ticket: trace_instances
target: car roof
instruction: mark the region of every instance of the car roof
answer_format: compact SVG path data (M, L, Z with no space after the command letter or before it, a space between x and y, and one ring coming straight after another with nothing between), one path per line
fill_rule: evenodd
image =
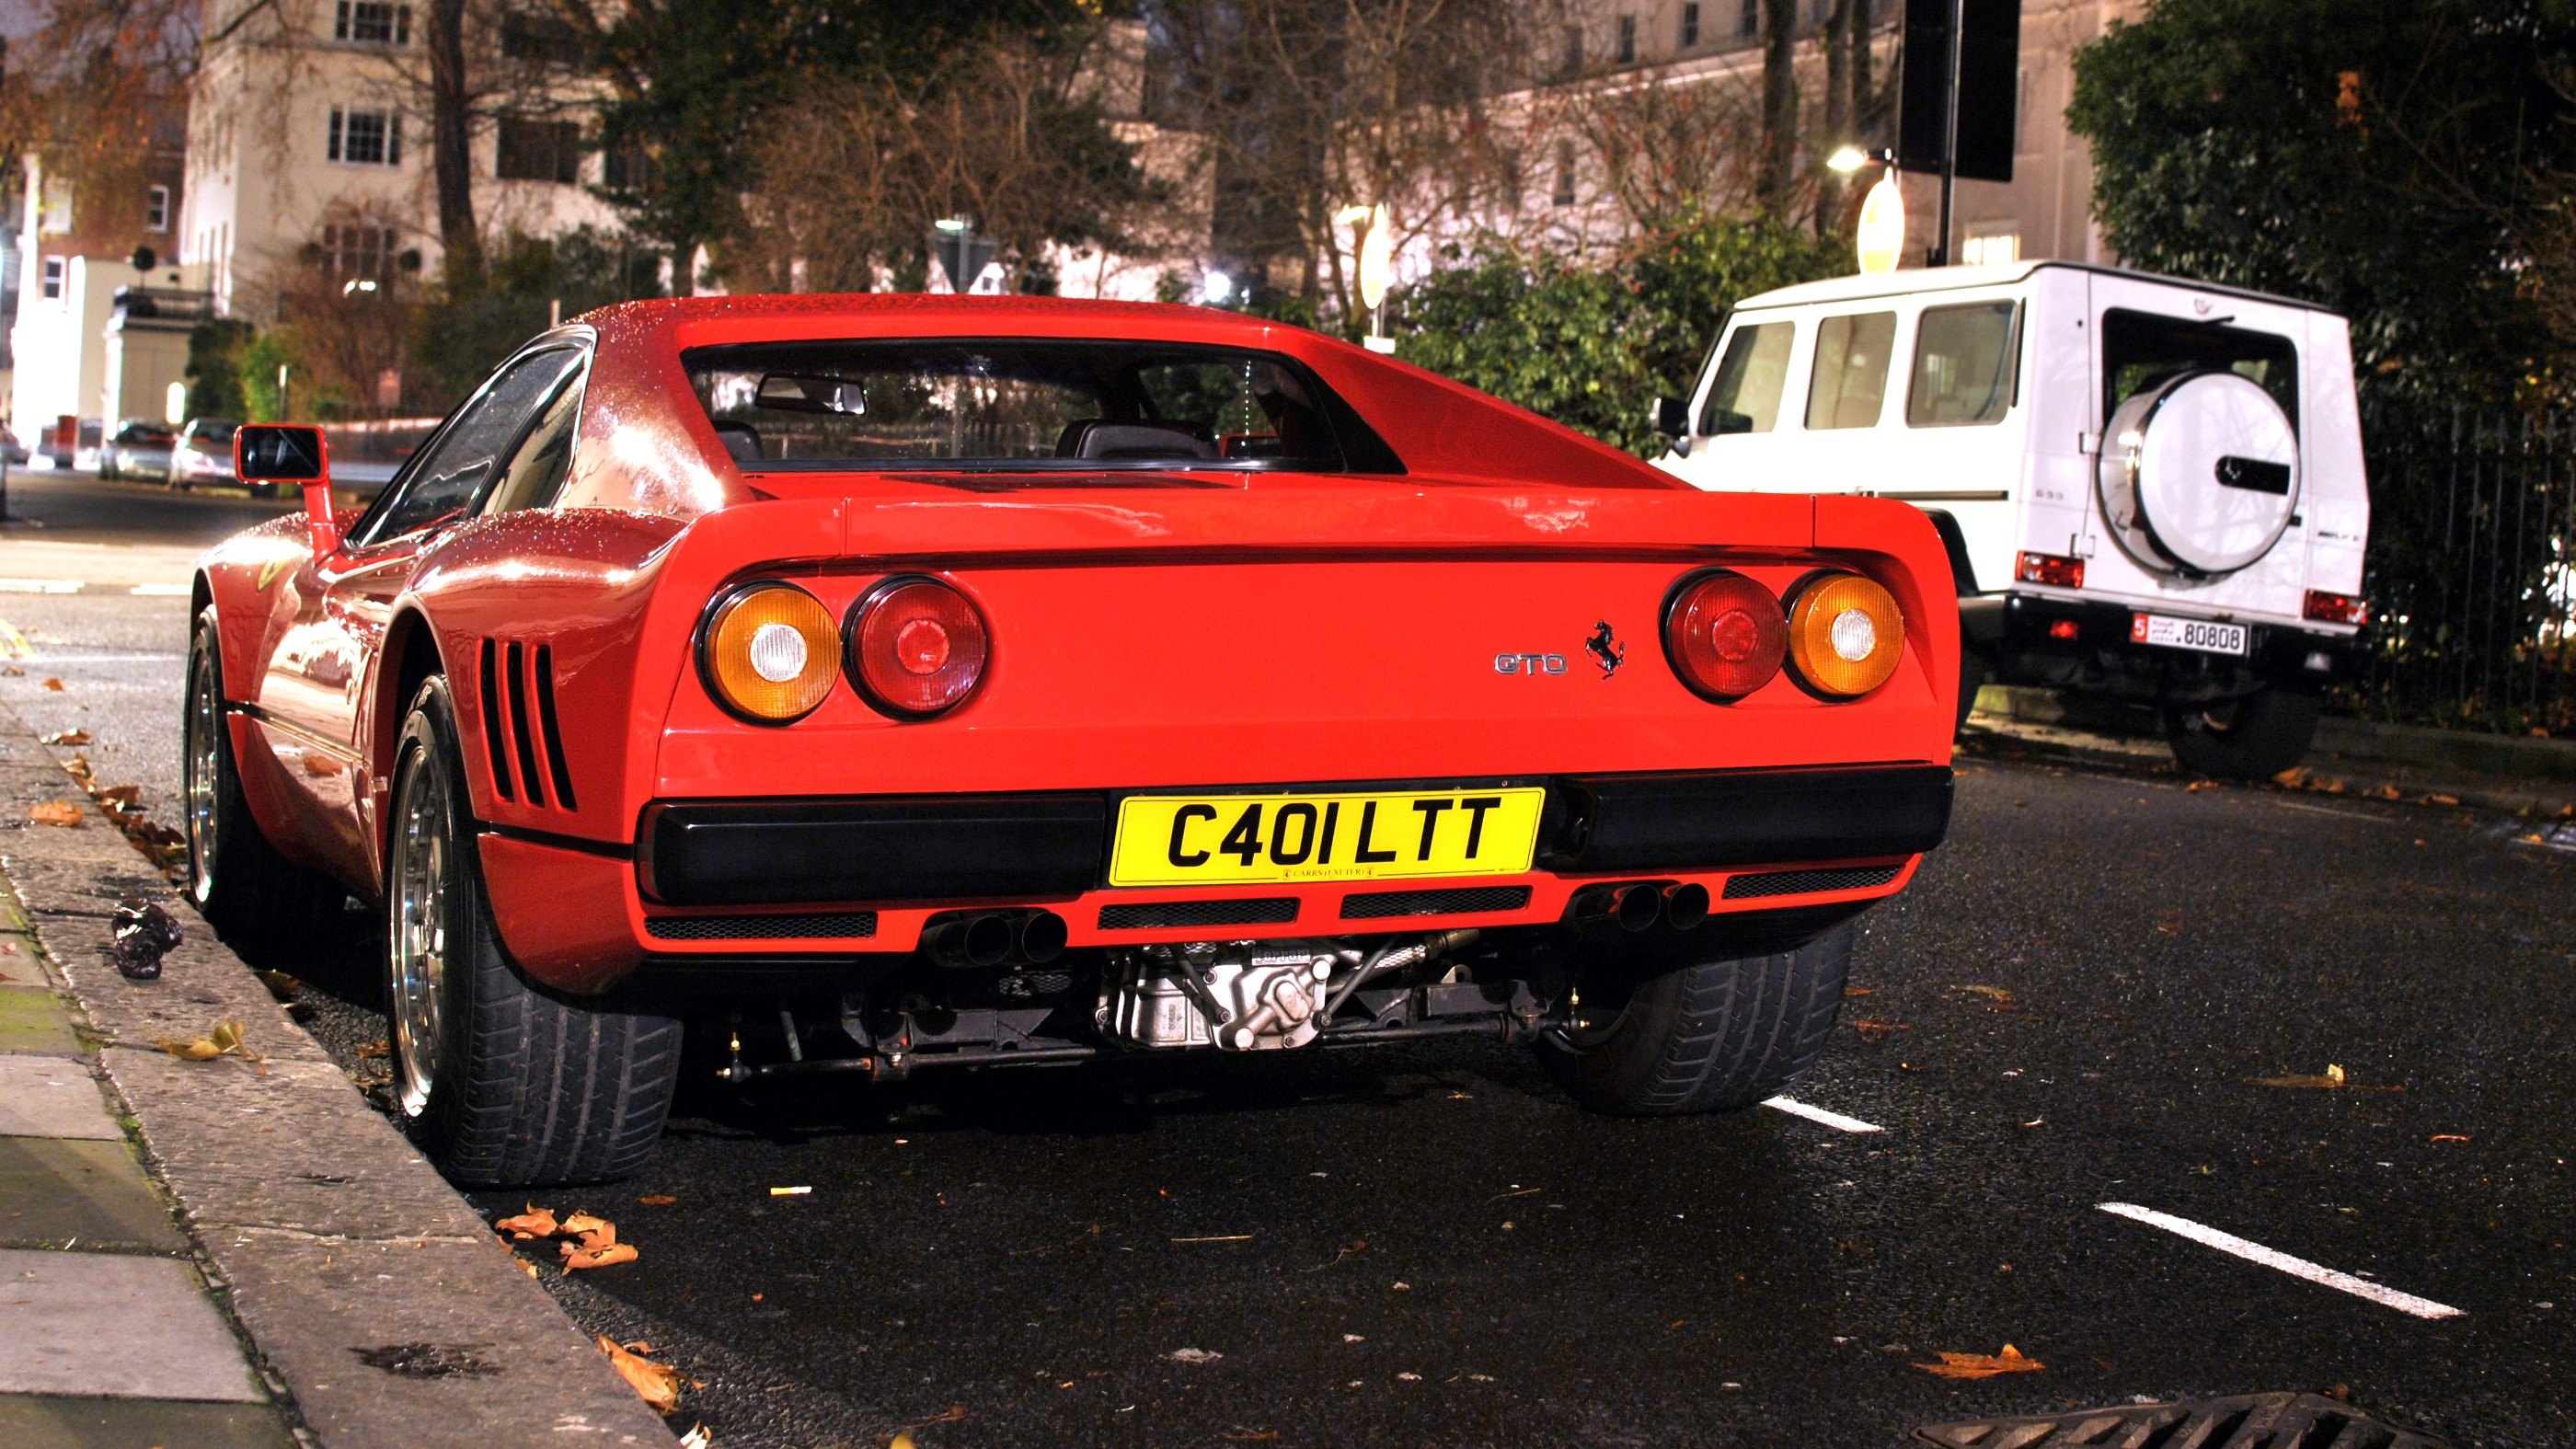
M2223 295L2314 311L2329 310L2313 302L2242 288L2128 269L2049 259L2036 259L2010 263L1903 270L1891 273L1846 276L1781 288L1747 297L1736 304L1737 311L1910 296L2019 283L2044 270L2078 271L2166 285L2202 293Z

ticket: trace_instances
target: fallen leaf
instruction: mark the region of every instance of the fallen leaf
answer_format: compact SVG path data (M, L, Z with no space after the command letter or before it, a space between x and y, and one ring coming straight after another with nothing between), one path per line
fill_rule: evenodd
M1203 1364L1217 1361L1223 1357L1222 1353L1191 1347L1186 1347L1171 1352L1166 1356L1174 1361L1190 1364Z
M301 982L286 972L262 969L254 973L277 1001L286 1002L294 1000L300 991Z
M1169 1242L1176 1244L1197 1244L1238 1242L1251 1241L1255 1235L1251 1234L1221 1235L1170 1238Z
M2446 806L2458 806L2461 802L2458 797L2446 794L2431 794L2424 797L2427 803Z
M2287 788L2300 788L2308 781L2309 773L2305 768L2293 767L2272 776L2273 782Z
M1861 997L1874 994L1875 988L1859 987L1846 987L1843 994L1847 998Z
M2271 1087L2334 1090L2339 1089L2392 1092L2405 1090L2401 1084L2365 1085L2349 1081L2345 1071L2338 1065L2330 1064L2323 1075L2295 1075L2253 1079L2253 1084Z
M41 742L48 745L67 746L78 746L90 743L92 738L86 731L76 728L72 728L55 732L41 737Z
M2392 801L2402 800L2403 794L2393 783L2384 783L2368 792L2368 798Z
M596 1341L615 1369L651 1408L665 1415L678 1411L680 1396L680 1377L677 1370L667 1365L656 1363L602 1335Z
M83 820L83 812L77 804L57 801L45 801L30 808L30 819L34 823L69 828L80 826Z
M812 1188L808 1185L798 1185L796 1186L774 1186L769 1189L769 1194L773 1197L802 1196L811 1194Z
M219 1023L208 1035L185 1042L163 1039L156 1043L165 1052L185 1060L202 1062L226 1055L238 1056L264 1075L264 1056L248 1047L241 1024L236 1021L226 1020Z
M674 1205L680 1200L675 1196L667 1194L651 1194L637 1198L638 1204L655 1207Z
M569 1272L636 1261L639 1255L634 1245L611 1242L594 1248L565 1245L564 1270Z
M190 1042L183 1043L168 1039L161 1040L158 1044L165 1052L185 1060L198 1061L211 1060L222 1054L210 1039L200 1038Z
M138 807L142 791L140 785L129 784L99 788L93 795L104 804L122 807Z
M533 1279L539 1278L539 1273L536 1264L522 1259L516 1259L520 1267Z
M1911 1025L1870 1020L1854 1020L1848 1024L1866 1041L1875 1041L1883 1039L1892 1032L1910 1030Z
M2008 1342L1996 1356L1938 1351L1939 1363L1917 1363L1913 1366L1941 1377L1962 1380L1982 1379L2009 1373L2043 1371L2046 1365L2023 1355Z
M63 692L67 686L57 677L48 677L42 681L42 687L46 690L54 692Z
M2469 1136L2462 1134L2436 1134L2428 1138L2430 1142L2438 1143L2445 1142L2467 1142L2471 1140Z
M576 1210L561 1221L559 1231L565 1235L584 1236L605 1231L608 1241L615 1241L614 1224L598 1217L585 1210Z
M357 1048L356 1055L363 1059L388 1057L390 1053L390 1042L380 1041L364 1044Z
M2196 793L2211 786L2211 782L2203 780L2194 780L2185 785L2186 793Z
M558 1231L557 1221L552 1209L541 1209L529 1204L523 1214L500 1220L494 1226L503 1231L525 1234L531 1237L553 1237Z

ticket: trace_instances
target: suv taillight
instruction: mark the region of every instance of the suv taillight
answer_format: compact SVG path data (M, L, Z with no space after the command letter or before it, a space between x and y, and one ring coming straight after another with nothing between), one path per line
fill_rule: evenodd
M2017 558L2016 575L2017 581L2069 588L2081 588L2084 582L2085 564L2084 559L2021 551Z
M924 718L954 707L976 689L989 656L989 634L979 612L963 593L941 580L916 575L887 578L871 589L852 610L845 631L845 662L854 685L879 711L902 718Z
M2309 620L2355 626L2367 624L2369 616L2369 607L2366 599L2318 590L2307 590L2302 613Z

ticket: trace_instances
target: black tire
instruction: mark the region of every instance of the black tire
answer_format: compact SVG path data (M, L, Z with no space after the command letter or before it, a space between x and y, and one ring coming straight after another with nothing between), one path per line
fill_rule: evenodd
M213 611L201 613L192 636L182 724L182 812L188 848L188 891L192 904L227 939L261 945L301 944L337 927L348 893L336 880L286 858L267 838L246 804L223 708L222 668Z
M1598 1014L1588 1026L1548 1030L1540 1039L1541 1058L1566 1089L1592 1110L1621 1115L1672 1115L1741 1109L1770 1097L1814 1063L1836 1022L1857 929L1847 923L1794 950L1760 957L1714 961L1620 979L1616 968L1594 970L1586 985Z
M1959 694L1954 725L1954 735L1964 731L1974 707L1977 694L1983 686L1988 672L1984 662L1973 649L1967 647L1962 641Z
M2313 740L2322 708L2321 696L2303 691L2267 686L2240 699L2207 706L2167 705L2165 715L2167 739L2178 762L2189 770L2216 778L2247 781L2267 779L2300 764Z
M415 696L398 743L387 877L387 975L396 1104L410 1136L452 1181L465 1186L554 1186L615 1180L639 1171L654 1149L677 1083L682 1027L672 1018L596 1006L540 988L521 974L502 948L486 900L452 704L443 678L431 677Z

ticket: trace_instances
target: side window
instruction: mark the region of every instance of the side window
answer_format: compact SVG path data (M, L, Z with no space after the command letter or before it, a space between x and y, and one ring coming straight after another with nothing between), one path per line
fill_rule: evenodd
M2200 321L2116 308L2103 312L2100 328L2104 383L2103 416L2106 420L2122 401L2183 371L2230 370L2262 386L2284 412L2295 431L2300 420L2296 345L2286 336L2225 325L2227 320Z
M1805 422L1810 431L1873 427L1879 422L1891 357L1896 317L1892 311L1826 317L1819 326Z
M1781 402L1794 329L1790 322L1776 322L1740 327L1729 340L1702 411L1697 432L1703 436L1768 432L1774 427Z
M372 519L366 539L371 544L402 536L468 509L493 473L496 456L509 446L549 392L582 358L577 348L557 348L522 357L498 372L429 445L429 452L407 469L398 494Z
M2017 304L2010 300L1925 309L1920 318L1906 418L1909 427L1928 427L1993 424L2002 421L2012 401L2017 363Z
M482 510L487 515L552 506L568 474L586 373L577 372L562 383L530 431L500 470L500 482L494 487Z

